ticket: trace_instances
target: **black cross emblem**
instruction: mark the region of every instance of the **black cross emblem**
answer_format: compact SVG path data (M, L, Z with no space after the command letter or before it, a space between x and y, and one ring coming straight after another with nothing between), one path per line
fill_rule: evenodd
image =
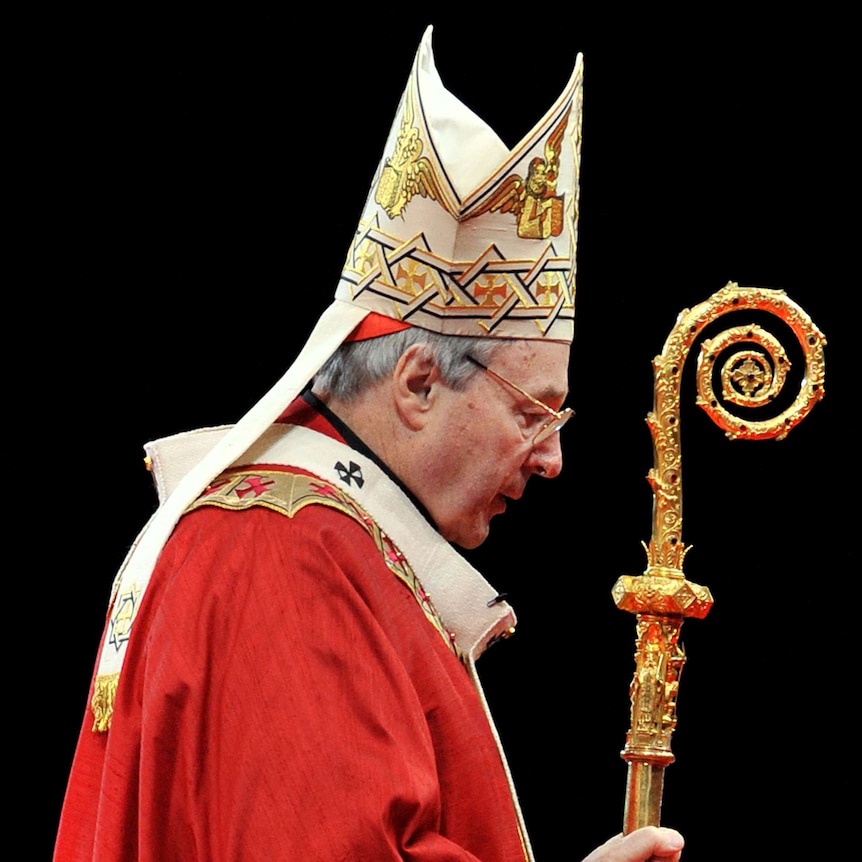
M337 461L335 465L335 469L338 473L341 480L350 486L352 482L356 483L357 487L361 488L365 482L361 471L361 467L351 460L349 463L349 468L345 467L342 462Z

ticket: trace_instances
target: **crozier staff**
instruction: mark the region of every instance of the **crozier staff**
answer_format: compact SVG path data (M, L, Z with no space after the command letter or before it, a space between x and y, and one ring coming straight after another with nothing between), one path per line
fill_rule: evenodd
M520 496L531 476L554 477L562 467L559 430L572 413L564 406L573 323L582 69L580 56L563 92L532 131L510 151L490 128L443 87L433 63L430 27L423 38L334 298L293 365L267 395L232 428L202 429L146 445L161 503L118 573L59 828L55 860L159 860L479 860L493 862L533 859L525 825L476 672L476 660L491 643L512 633L515 612L452 545L473 548L486 538L492 518ZM674 830L651 828L612 838L589 856L590 862L678 861L683 839ZM553 169L555 182L531 190L530 207L553 215L540 230L522 216L524 180L540 161Z

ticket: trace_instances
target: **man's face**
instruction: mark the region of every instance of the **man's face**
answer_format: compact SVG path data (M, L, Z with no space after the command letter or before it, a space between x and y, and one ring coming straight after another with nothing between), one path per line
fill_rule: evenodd
M538 446L533 445L533 436L549 419L548 413L487 372L479 370L462 391L448 390L435 421L434 432L439 438L437 450L446 454L429 467L428 482L429 494L420 495L445 538L465 548L475 548L487 537L491 519L506 510L507 500L520 498L529 479L534 474L555 477L563 467L559 434L554 434ZM567 393L568 345L555 342L520 341L510 343L502 342L487 366L555 410L561 407Z

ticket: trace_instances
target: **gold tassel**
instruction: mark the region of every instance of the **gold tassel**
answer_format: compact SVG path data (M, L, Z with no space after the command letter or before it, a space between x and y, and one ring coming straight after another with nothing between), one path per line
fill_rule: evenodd
M93 732L106 732L110 727L119 676L119 672L111 674L98 676L95 682L91 705L95 720L92 728Z

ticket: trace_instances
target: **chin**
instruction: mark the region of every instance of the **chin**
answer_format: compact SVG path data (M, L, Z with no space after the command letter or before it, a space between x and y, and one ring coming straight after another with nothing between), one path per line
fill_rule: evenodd
M487 522L474 525L471 529L465 529L465 524L457 525L456 528L448 531L441 531L442 535L450 542L466 550L471 550L482 544L488 536L490 524Z
M484 536L459 539L458 538L449 540L453 543L466 550L472 550L482 544L487 536L487 530Z

